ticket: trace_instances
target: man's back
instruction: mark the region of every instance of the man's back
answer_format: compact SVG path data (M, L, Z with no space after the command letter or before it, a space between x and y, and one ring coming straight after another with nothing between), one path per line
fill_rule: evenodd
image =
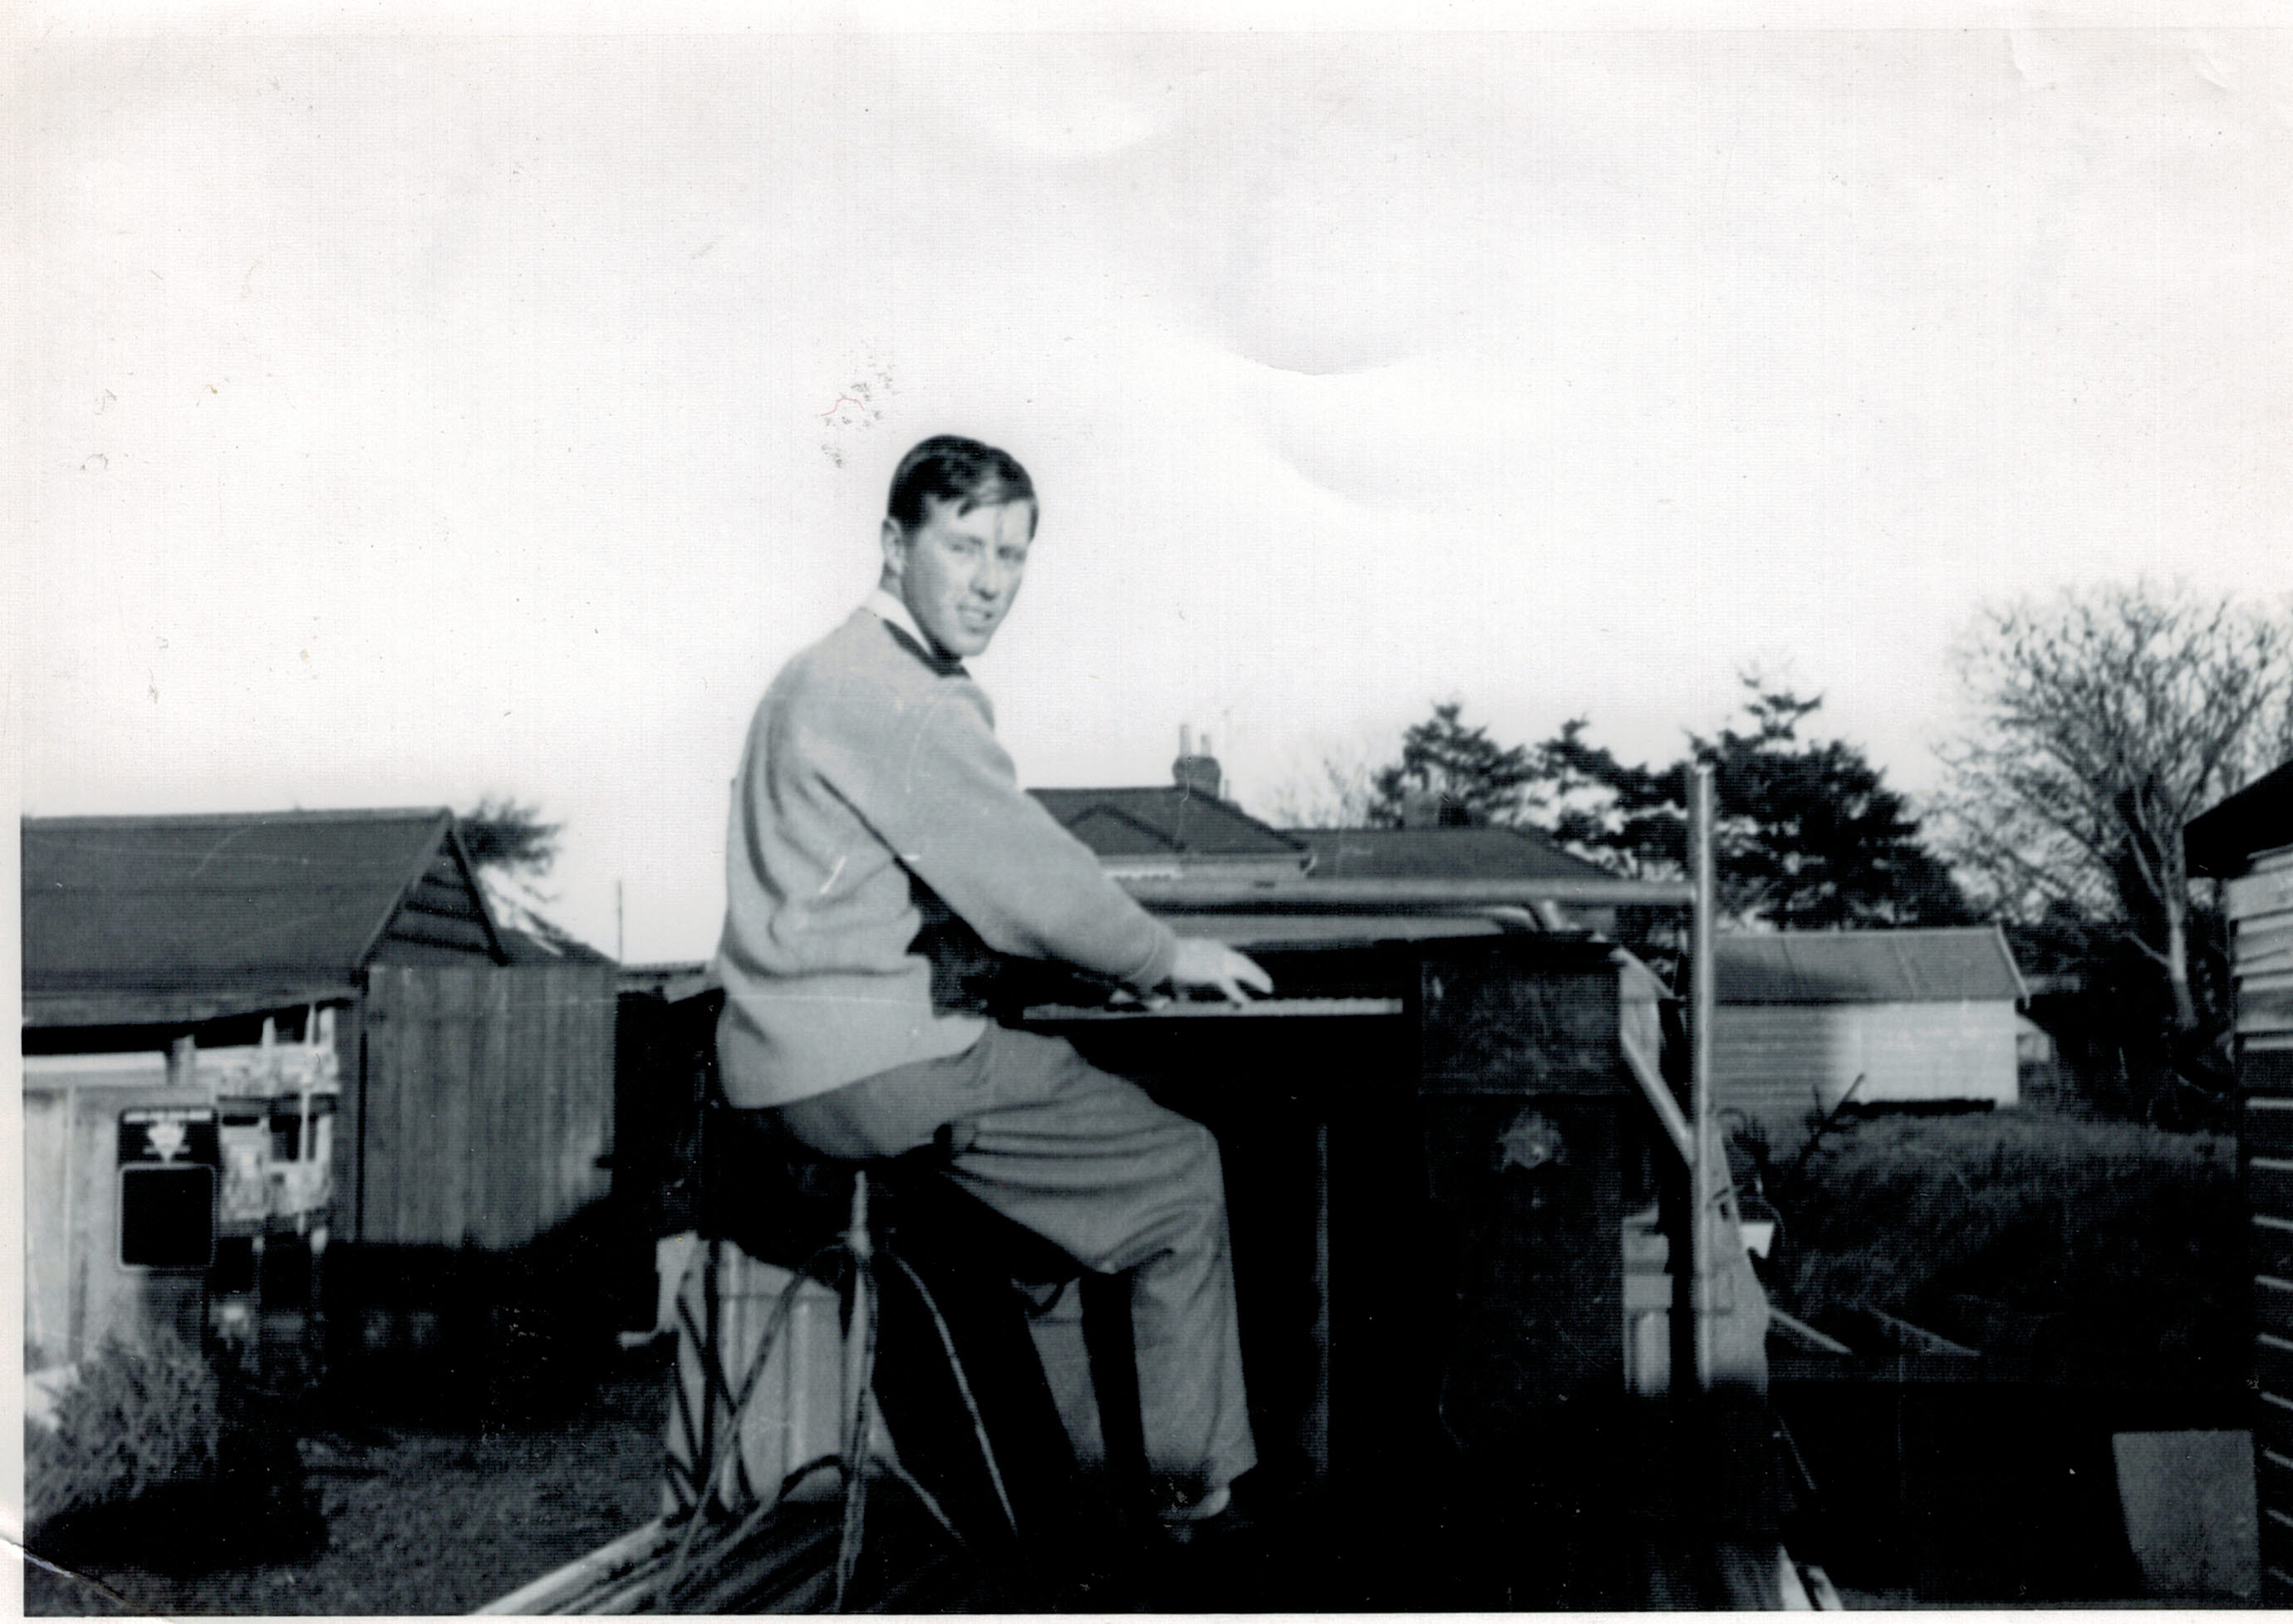
M924 918L919 895L941 901L998 952L1057 957L1147 986L1167 975L1176 942L1101 874L1095 857L1018 788L1012 764L993 738L992 706L958 663L937 658L865 609L790 661L768 690L749 731L728 828L728 911L717 965L728 991L722 1044L728 1095L740 1105L782 1104L903 1063L960 1053L984 1030L974 1014L934 1009L930 962L915 946Z

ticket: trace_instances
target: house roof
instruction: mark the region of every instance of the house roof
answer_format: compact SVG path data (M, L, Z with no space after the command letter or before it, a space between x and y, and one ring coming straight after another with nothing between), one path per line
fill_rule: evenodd
M1304 860L1308 848L1300 841L1256 820L1230 803L1177 785L1140 788L1036 789L1031 792L1059 822L1102 857L1185 856L1211 859Z
M1996 926L1792 933L1721 936L1715 943L1716 997L1722 1004L1929 1002L2021 999L2028 994L2004 935Z
M2240 790L2192 820L2184 828L2185 857L2191 874L2230 878L2244 871L2248 860L2257 852L2293 844L2293 762L2289 762Z
M1540 832L1498 827L1436 827L1414 828L1299 829L1288 832L1313 851L1315 878L1454 878L1464 879L1611 878L1608 871L1564 852Z
M439 809L28 819L21 826L22 944L27 1016L34 1024L190 1019L343 993L390 933L417 942L432 913L497 961L505 952L454 833L453 813Z

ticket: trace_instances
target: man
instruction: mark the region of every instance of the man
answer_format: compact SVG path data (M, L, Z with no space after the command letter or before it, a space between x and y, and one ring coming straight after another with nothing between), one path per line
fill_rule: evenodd
M1037 527L1038 507L1028 474L1006 453L966 439L939 436L916 446L895 470L882 530L879 586L846 624L788 663L758 708L734 789L728 845L728 912L717 964L727 994L717 1037L724 1087L735 1106L774 1109L795 1136L828 1157L892 1157L937 1142L958 1185L1099 1273L1130 1272L1143 1435L1164 1516L1180 1523L1219 1515L1234 1479L1255 1462L1242 1381L1220 1160L1210 1132L1085 1062L1066 1042L1003 1028L961 1006L963 948L1065 962L1139 990L1212 990L1234 1001L1272 990L1262 968L1221 943L1177 937L1104 876L1094 856L1018 788L1012 764L993 738L991 704L960 662L986 650L1017 594Z

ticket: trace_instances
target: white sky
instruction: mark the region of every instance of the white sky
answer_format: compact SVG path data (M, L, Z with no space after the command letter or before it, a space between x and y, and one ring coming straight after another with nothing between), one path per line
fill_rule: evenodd
M888 470L914 439L952 429L1006 444L1036 476L1044 519L1025 595L979 673L1030 784L1163 782L1183 722L1209 731L1246 806L1336 751L1383 758L1438 698L1519 742L1589 714L1596 739L1641 759L1723 721L1753 661L1827 699L1820 722L1923 790L1957 704L1947 652L1981 599L2147 573L2276 596L2293 588L2292 31L2271 28L1973 28L1430 34L731 35L281 37L282 28L59 27L17 52L7 95L28 141L18 205L16 578L8 691L26 810L38 813L451 804L506 791L566 823L557 915L610 951L621 878L631 960L705 957L717 928L725 793L749 710L774 668L865 592ZM863 382L880 418L836 408Z

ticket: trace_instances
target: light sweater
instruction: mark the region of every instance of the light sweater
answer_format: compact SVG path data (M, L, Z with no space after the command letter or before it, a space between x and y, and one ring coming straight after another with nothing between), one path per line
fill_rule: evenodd
M728 910L715 966L727 994L717 1039L725 1095L742 1108L784 1104L911 1062L960 1054L984 1033L981 1017L934 1008L932 963L916 941L928 909L941 903L997 953L1062 961L1148 990L1168 979L1177 953L1177 938L1104 875L1094 854L1018 788L1013 764L994 739L992 704L959 663L939 658L869 607L789 662L756 711L733 791L728 836Z

